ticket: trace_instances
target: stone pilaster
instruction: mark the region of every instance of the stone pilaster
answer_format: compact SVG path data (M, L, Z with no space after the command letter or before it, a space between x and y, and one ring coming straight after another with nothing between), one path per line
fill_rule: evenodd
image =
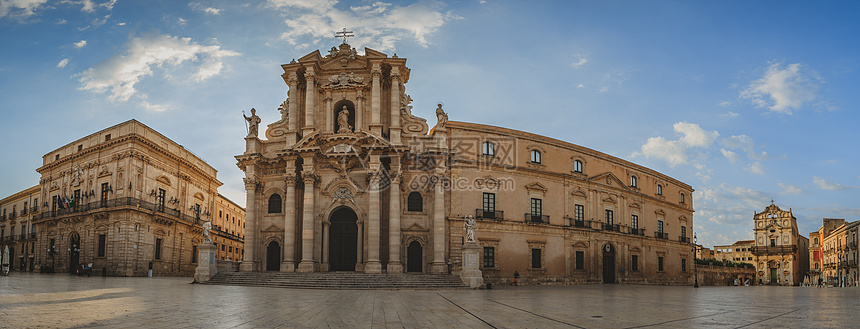
M310 164L306 163L302 171L302 176L304 184L303 216L302 219L302 258L298 268L298 272L311 272L315 271L315 263L313 259L314 234L315 198L315 184L319 180L313 169L312 159L306 159Z
M256 259L256 225L257 221L256 216L256 191L258 184L256 177L250 177L244 178L244 182L246 191L245 232L243 261L240 265L240 271L246 272L251 271L258 271L259 259Z
M401 135L400 112L400 102L401 98L400 83L401 85L399 68L393 66L391 73L391 99L389 137L389 141L393 144L397 145L401 144Z
M298 127L298 106L299 102L298 87L298 81L295 72L291 72L288 80L290 88L289 87L288 96L290 101L288 105L288 127L289 132L286 137L286 143L287 147L293 146L297 141L297 137L296 135Z
M329 269L329 232L331 223L326 219L322 224L323 235L322 238L322 253L321 257L322 261L320 267L320 271L327 272Z
M400 194L400 184L401 176L399 170L399 166L394 166L395 161L399 162L399 160L392 159L392 167L390 180L389 221L389 261L387 267L387 273L403 273L403 267L400 256L401 238L401 217Z
M281 272L291 272L295 271L295 261L294 257L295 253L296 233L295 229L296 225L296 214L295 193L296 175L290 172L287 175L285 179L286 183L286 192L285 199L286 203L284 221L285 233L284 231L283 261L281 265ZM287 166L289 172L291 166Z
M380 236L380 196L379 198L380 169L379 154L371 154L371 158L369 168L371 171L370 176L369 189L368 224L367 231L368 257L365 268L365 273L381 273L382 269L379 258Z
M431 265L431 273L448 273L448 268L445 259L445 231L444 182L444 169L441 168L442 160L437 160L435 192L434 197L432 241L433 239L433 261Z

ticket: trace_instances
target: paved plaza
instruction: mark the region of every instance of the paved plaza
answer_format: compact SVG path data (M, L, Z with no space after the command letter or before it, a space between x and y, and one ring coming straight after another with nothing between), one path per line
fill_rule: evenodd
M80 277L61 274L14 273L0 279L0 328L71 328L75 327L148 328L234 328L500 328L777 328L857 327L860 288L760 287L688 287L613 285L496 287L491 290L315 290L191 284L191 278L158 278Z

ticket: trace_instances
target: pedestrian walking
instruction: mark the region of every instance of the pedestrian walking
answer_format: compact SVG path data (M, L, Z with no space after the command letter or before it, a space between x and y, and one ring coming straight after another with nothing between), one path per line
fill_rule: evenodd
M514 276L514 285L517 286L518 286L518 281L520 276L518 272L519 271L515 271Z

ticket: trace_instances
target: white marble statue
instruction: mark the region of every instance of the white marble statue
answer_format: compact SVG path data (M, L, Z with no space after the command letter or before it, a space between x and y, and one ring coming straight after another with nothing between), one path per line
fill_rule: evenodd
M211 241L210 233L212 226L211 221L206 221L203 225L203 232L202 232L204 239L204 243L212 242Z
M468 243L472 242L472 243L476 242L475 237L474 231L477 225L474 219L471 215L470 215L465 218L465 219L466 241L464 242Z
M343 106L343 109L339 112L338 117L338 125L339 127L337 133L349 133L353 132L353 128L349 123L349 112L346 106Z
M257 137L258 135L258 128L261 121L260 117L256 115L256 110L252 107L251 112L252 116L248 117L243 114L243 116L249 123L249 133L247 137Z

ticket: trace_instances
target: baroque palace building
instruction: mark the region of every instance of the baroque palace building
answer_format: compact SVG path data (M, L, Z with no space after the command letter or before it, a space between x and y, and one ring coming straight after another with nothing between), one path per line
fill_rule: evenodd
M412 74L404 59L366 48L362 56L346 42L322 55L318 50L282 66L282 77L288 86L287 99L280 107L281 119L268 125L263 140L260 136L260 119L252 108L245 152L235 157L244 177L247 199L244 258L239 270L299 272L353 271L371 273L457 273L461 270L466 216L473 216L478 223L474 233L482 252L479 262L484 276L489 282L504 282L518 273L528 282L592 283L693 284L693 187L666 175L598 151L535 134L480 124L450 121L441 104L436 108L437 122L434 128L411 113L411 99L404 89Z
M797 220L793 215L791 210L785 211L772 203L761 212L754 213L754 228L755 244L752 248L759 284L780 285L800 285L803 281L809 268L809 239L799 234Z
M4 199L0 205L5 215L0 222L4 244L9 241L20 248L17 253L28 259L29 270L44 271L73 272L78 264L92 264L95 272L119 276L145 276L152 270L152 275L191 276L197 265L197 246L202 243L202 224L207 220L213 220L212 236L219 249L219 259L237 259L243 250L244 209L218 193L217 171L185 148L136 120L131 120L105 129L70 143L45 155L41 167L36 170L41 174L39 185Z
M0 200L0 208L2 212L0 216L0 252L8 245L10 252L10 265L12 269L33 271L34 266L34 260L36 236L32 227L32 218L39 213L39 206L40 190L37 185Z
M824 218L818 231L810 233L810 237L813 241L809 254L812 260L812 265L809 270L809 278L812 283L817 283L820 278L824 284L843 287L858 285L858 260L860 260L860 251L858 251L860 221L847 222L843 219L836 219Z

